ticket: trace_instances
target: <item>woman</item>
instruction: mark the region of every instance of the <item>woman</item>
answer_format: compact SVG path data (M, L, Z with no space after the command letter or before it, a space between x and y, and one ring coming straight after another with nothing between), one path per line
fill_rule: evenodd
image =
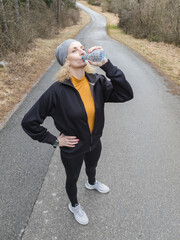
M73 39L68 39L59 45L56 50L56 57L58 62L62 66L57 76L57 81L51 85L24 117L22 121L22 126L24 130L29 136L35 140L53 145L55 147L59 146L62 162L65 168L66 176L66 191L70 200L69 207L70 211L74 214L76 221L84 225L88 223L88 218L78 201L77 196L77 183L83 161L85 161L86 172L88 179L84 186L90 190L95 189L101 193L105 193L109 192L109 188L105 184L101 183L96 180L96 168L101 152L101 138L104 125L104 102L124 102L133 98L133 92L122 71L112 64L107 58L100 62L89 62L89 65L81 59L85 52L84 46L79 42ZM56 137L41 125L47 116L51 116L57 129L59 130L60 136ZM105 71L106 75L111 81L107 80L105 76L98 74L94 74L89 67L91 65L98 66ZM94 46L87 51L89 53L96 49L103 48L99 46Z

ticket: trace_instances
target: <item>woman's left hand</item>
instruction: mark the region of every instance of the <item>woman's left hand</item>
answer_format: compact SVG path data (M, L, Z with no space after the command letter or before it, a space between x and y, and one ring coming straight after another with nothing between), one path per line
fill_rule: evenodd
M100 67L105 64L108 60L106 57L102 62L91 62L89 59L88 61L91 65L98 66ZM93 46L95 47L91 47L88 51L88 53L90 53L95 50L98 49L103 49L102 46Z

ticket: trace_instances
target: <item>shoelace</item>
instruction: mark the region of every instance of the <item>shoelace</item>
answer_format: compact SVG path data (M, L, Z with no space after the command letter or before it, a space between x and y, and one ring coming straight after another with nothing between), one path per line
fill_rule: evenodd
M76 209L78 215L83 216L84 214L84 213L81 206L79 204Z
M103 184L97 181L96 182L95 184L97 185L101 188L103 185Z

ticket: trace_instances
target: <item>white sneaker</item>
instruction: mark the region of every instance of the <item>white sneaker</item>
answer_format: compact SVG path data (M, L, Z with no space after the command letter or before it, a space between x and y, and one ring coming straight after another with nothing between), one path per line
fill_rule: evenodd
M85 187L88 189L93 190L91 189L95 189L101 193L108 193L110 191L109 187L102 183L97 181L97 179L94 185L90 185L87 180L86 184L85 182Z
M69 210L73 213L75 218L77 222L83 225L89 224L88 223L89 221L87 216L85 212L83 211L81 206L80 205L79 203L77 206L73 207L71 203L69 203L68 208L69 206Z

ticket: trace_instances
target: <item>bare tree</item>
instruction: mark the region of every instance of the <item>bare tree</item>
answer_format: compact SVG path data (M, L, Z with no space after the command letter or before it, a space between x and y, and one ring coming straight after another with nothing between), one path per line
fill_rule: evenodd
M3 0L0 0L0 17L2 32L6 35L8 35L8 26L6 16L4 9Z
M9 51L17 53L22 50L26 50L28 46L32 41L34 39L39 37L44 38L52 36L57 33L59 29L59 25L62 27L72 26L72 25L77 23L79 19L79 12L77 8L75 8L75 0L0 0L0 57L6 55Z
M26 4L27 12L29 13L30 4L30 0L26 0Z
M19 7L18 0L13 0L13 3L15 15L15 20L17 27L19 24L19 16L20 18L19 11Z

